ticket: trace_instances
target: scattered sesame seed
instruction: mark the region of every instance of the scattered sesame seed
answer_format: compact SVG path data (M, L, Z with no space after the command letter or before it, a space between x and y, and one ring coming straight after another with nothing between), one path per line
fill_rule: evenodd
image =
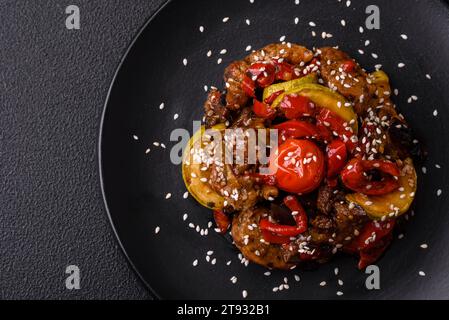
M327 282L326 284L326 281L322 281L322 283L321 281L319 285L322 287L326 286Z
M270 276L271 274L271 272L269 271L267 271L263 274L266 276Z
M222 49L220 52L221 55L223 55L227 53L227 50L226 49Z
M213 51L209 50L206 55L208 56L206 57L211 57L212 56L212 52Z
M255 0L249 0L250 3L253 4Z
M314 27L316 27L316 23L312 21L310 21L309 24L309 26Z
M246 19L245 21L247 25L250 25L251 23L249 19Z
M177 114L178 113L174 114L173 118L174 120L178 119L179 115Z
M223 60L221 59L223 58L220 58L217 60L217 64L221 64Z
M299 282L300 280L300 276L298 275L294 275L295 281Z
M405 64L401 62L402 63L398 63L398 67L401 68L402 68L406 65Z
M137 141L138 140L139 140L138 136L137 135L133 135L133 139Z
M402 34L400 35L403 40L407 40L408 38L409 37L405 34Z
M345 285L344 284L344 282L340 279L338 279L338 284L341 286Z
M364 30L362 26L359 27L359 32L362 33L364 32Z
M198 259L194 260L192 264L194 267L198 265L198 260L196 260Z
M430 80L431 79L431 75L430 74L426 74L426 78Z
M439 188L437 191L437 196L441 196L442 192L441 188L440 190Z
M200 32L203 33L205 29L204 26L200 26L199 29Z
M295 0L295 5L299 5L300 4L300 0Z
M398 237L399 240L404 238L404 234L399 234Z
M158 234L160 231L160 227L158 226L156 227L154 232L156 233L154 234Z
M247 52L251 50L252 46L251 48L251 45L248 45L245 50L246 52L247 50Z
M425 249L429 248L428 247L428 245L424 243L425 244L421 244L420 247L420 248Z
M371 55L374 59L378 59L378 55L375 53L371 53Z
M165 197L165 199L167 199L171 198L172 194L171 196L171 193L167 193Z
M222 21L224 22L222 23L224 23L228 22L230 18L228 17L224 17Z
M436 116L434 117L438 116L438 110L435 109L433 112L433 116Z
M421 276L425 276L426 275L424 271L419 271L419 275Z
M248 294L246 290L243 290L242 293L243 298L247 298Z
M365 42L365 46L369 46L370 44L370 40L366 40Z
M351 2L352 1L348 0L346 2L346 7L350 7L351 6Z
M188 62L188 61L185 57L183 60L183 65L186 66L187 66Z
M217 258L213 258L211 262L212 265L215 265L217 260L215 259Z
M425 174L427 173L427 168L426 167L422 167L422 171L424 175Z
M347 26L346 25L346 22L343 18L340 22L343 27Z
M183 194L183 198L186 199L188 198L189 192L187 191Z
M145 150L145 154L148 154L151 150L152 149L148 148Z
M186 221L188 217L188 214L184 214L183 217L183 221Z
M282 36L281 36L279 40L280 42L284 42L286 38L286 36L284 35Z
M299 18L297 17L295 17L294 22L296 25L299 23Z
M336 292L337 296L342 296L343 294L343 292L339 291Z
M334 270L334 274L337 275L339 274L339 268L335 268Z

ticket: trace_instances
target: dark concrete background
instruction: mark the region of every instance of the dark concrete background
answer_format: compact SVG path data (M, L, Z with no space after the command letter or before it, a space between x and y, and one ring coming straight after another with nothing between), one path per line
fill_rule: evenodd
M97 147L100 118L108 88L121 58L135 35L144 23L165 0L57 0L1 0L0 5L0 221L0 299L149 299L150 295L130 268L115 239L104 209L99 183L97 159ZM81 289L70 291L65 288L65 267L72 263L81 269ZM81 13L81 30L67 30L65 26L65 7L72 4L79 6Z

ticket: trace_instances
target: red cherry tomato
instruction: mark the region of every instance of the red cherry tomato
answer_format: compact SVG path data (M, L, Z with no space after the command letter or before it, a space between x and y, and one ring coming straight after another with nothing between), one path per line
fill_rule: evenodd
M305 121L294 120L290 120L274 126L274 129L278 130L281 141L284 141L290 138L300 139L301 138L319 138L319 132L315 125Z
M265 88L266 87L272 84L275 80L276 74L275 76L276 70L276 69L274 65L270 63L263 63L259 62L261 63L255 63L250 66L247 70L247 71L250 75L253 80L256 79L255 81L259 87Z
M285 191L293 193L309 193L316 189L320 184L324 176L324 157L322 152L315 143L307 140L303 140L289 139L278 148L270 157L270 172L275 175L278 188Z
M344 72L349 73L353 72L355 70L356 64L353 60L347 60L342 64L342 68Z
M327 178L331 178L336 176L343 168L347 160L347 151L345 143L339 139L333 141L328 145L327 150Z
M291 95L286 95L282 101L279 105L280 109L284 112L285 117L288 119L296 119L305 116L309 116L313 115L315 107L311 100L306 97L295 94L289 94Z
M276 113L275 109L268 105L255 99L254 100L253 107L253 111L256 115L257 116L265 119L269 119L274 118L274 117Z

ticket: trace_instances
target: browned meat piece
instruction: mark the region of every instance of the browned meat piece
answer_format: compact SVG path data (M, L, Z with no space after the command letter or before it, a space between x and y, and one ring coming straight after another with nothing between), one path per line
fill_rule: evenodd
M294 266L294 264L286 261L284 258L284 250L281 245L274 244L270 244L264 241L261 233L258 227L260 219L265 215L268 215L268 210L263 208L257 208L243 211L235 216L232 223L232 236L236 245L242 253L246 259L253 262L269 268L285 269L289 269Z
M317 209L321 212L327 215L331 213L333 202L332 203L333 194L333 190L329 187L327 185L323 185L325 186L320 187L318 194L317 203Z
M245 61L249 64L260 61L269 61L275 58L282 58L286 61L294 65L298 65L302 63L300 62L307 63L313 59L313 52L302 46L294 44L283 44L278 43L274 44L271 44L267 46L260 50L254 52L247 57Z
M221 100L222 94L216 89L212 89L209 93L206 101L204 105L205 115L205 122L207 127L209 128L219 123L223 123L227 121L227 119L229 112L226 108L222 103L222 98Z
M358 115L364 114L369 105L371 97L375 90L375 86L370 85L367 80L367 75L363 69L357 64L353 73L345 73L342 68L343 63L349 60L352 60L350 56L343 51L330 47L319 48L320 58L320 70L322 78L328 86L336 90L355 104L355 110Z
M242 83L244 78L246 74L246 71L249 66L245 61L235 61L228 66L225 70L224 75L224 80L227 85L226 101L227 105L226 107L231 110L235 110L239 109L247 104L249 98L246 94L242 88Z
M310 221L310 226L308 231L311 237L312 243L316 245L320 244L329 244L329 240L334 232L335 226L334 222L332 218L324 215L318 215Z
M336 202L334 205L335 212L335 216L334 220L336 224L336 237L334 238L334 242L336 245L349 243L352 239L362 228L369 220L367 216L365 211L361 208L357 206L351 207L348 203L344 202Z

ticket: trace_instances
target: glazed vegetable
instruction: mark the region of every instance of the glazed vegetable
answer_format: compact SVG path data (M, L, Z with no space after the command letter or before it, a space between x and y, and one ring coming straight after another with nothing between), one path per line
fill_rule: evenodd
M290 94L284 96L283 100L280 102L279 107L287 119L297 119L305 116L309 116L313 115L315 109L315 105L311 101L311 100L306 97L296 94Z
M277 92L281 91L285 92L292 91L304 84L309 83L315 83L317 82L317 78L316 74L311 74L301 78L285 82L274 84L264 89L263 96L263 100L267 99L269 97L273 94Z
M337 135L346 145L349 152L353 152L357 146L357 141L356 137L351 129L352 128L350 123L346 122L337 114L328 109L322 108L316 118L318 124L328 128L332 131L333 135Z
M269 86L275 81L276 75L276 69L274 65L270 63L265 63L259 62L253 64L247 69L247 73L250 77L259 87L264 88Z
M203 125L193 136L188 143L183 155L182 168L182 173L184 182L189 193L202 205L211 209L220 210L223 208L224 198L212 189L210 185L206 182L201 181L202 178L208 178L211 172L201 170L201 164L194 161L194 157L191 152L192 149L200 149L203 145L201 140L206 128ZM223 125L217 125L212 128L216 130L221 130L226 127Z
M385 216L385 217L398 216L406 212L407 212L413 201L417 187L417 176L413 165L413 161L408 157L404 162L398 181L399 187L396 191L380 196L370 196L360 193L346 195L347 201L357 204L363 208L372 219L380 219Z
M345 143L338 139L331 142L327 147L327 178L331 178L337 176L340 171L342 170L345 165L347 158L347 152Z
M259 226L262 231L267 231L274 235L279 236L287 237L289 241L288 237L293 237L303 233L307 230L307 215L301 204L299 202L296 197L292 196L288 196L284 198L284 204L291 210L293 218L295 222L296 226L286 225L282 225L272 222L268 218L264 218L260 220ZM264 239L267 241L269 239Z
M275 109L272 108L268 105L255 99L254 98L253 107L253 111L255 115L261 118L266 119L271 119L275 117L276 113Z
M348 164L341 173L341 180L346 187L354 191L368 195L384 195L393 192L399 188L398 178L400 174L398 167L393 162L382 160L362 160L358 158L353 158ZM381 179L373 180L369 172L372 172L375 171L380 175Z
M353 128L354 134L357 134L357 130L358 126L357 121L357 116L352 107L343 96L322 85L311 83L305 83L289 91L287 91L282 94L273 102L272 106L277 107L283 100L286 95L295 94L306 97L312 101L316 106L327 109L334 113Z
M218 229L219 229L221 234L227 233L226 232L231 224L229 217L221 210L214 210L213 216Z
M250 78L248 76L244 76L243 79L242 84L242 88L246 95L250 96L248 97L254 97L255 99L256 95L255 93L256 87L255 82Z
M315 138L319 137L319 132L315 125L305 121L294 120L290 120L274 126L274 129L277 129L281 141L284 141L290 138L300 139L301 138Z
M320 184L324 176L324 157L322 152L316 144L307 140L287 139L270 157L270 171L276 178L277 187L282 190L293 193L308 193L316 189Z

